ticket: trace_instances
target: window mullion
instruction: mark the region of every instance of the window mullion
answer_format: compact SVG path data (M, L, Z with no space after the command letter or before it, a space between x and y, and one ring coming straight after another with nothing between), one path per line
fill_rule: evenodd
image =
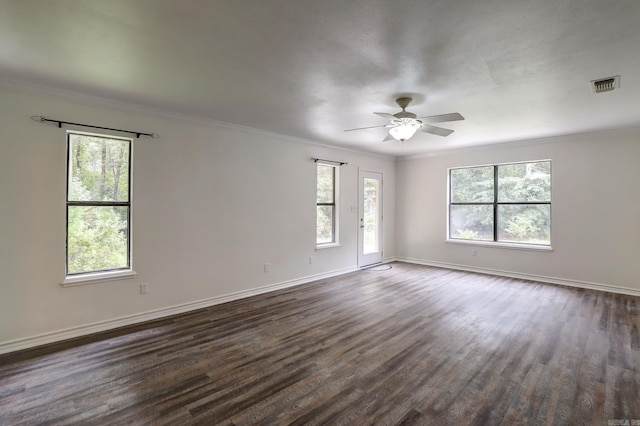
M90 202L80 201L68 201L67 204L69 206L89 206L87 207L94 206L99 207L103 206L107 207L114 206L128 206L131 204L128 202L94 202L88 201Z
M489 202L452 202L451 205L472 205L470 206L477 205L492 205L495 203Z
M501 205L550 205L551 203L552 202L538 201L527 201L523 202L499 202L496 204Z

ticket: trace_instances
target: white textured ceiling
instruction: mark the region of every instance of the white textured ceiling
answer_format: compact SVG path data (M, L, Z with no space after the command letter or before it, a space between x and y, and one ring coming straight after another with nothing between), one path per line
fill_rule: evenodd
M0 78L23 81L284 134L322 143L399 156L427 153L444 149L640 125L640 0L627 0L131 0L0 0ZM384 128L344 133L344 129L385 124L373 111L396 113L395 97L410 94L415 100L408 109L421 116L460 112L467 120L439 125L456 130L447 138L421 133L405 143L383 142ZM588 81L620 74L619 90L594 96Z

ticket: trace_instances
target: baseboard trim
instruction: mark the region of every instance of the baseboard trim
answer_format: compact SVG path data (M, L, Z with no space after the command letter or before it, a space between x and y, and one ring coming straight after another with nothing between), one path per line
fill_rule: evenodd
M104 331L179 314L228 302L308 283L341 275L360 270L355 266L309 276L224 295L153 310L89 324L41 334L0 343L0 354L7 353L70 339Z
M117 318L28 337L0 343L0 354L8 353L104 331L179 314L270 292L358 271L358 267L354 266L320 274L312 275L256 288L172 306ZM394 261L500 276L594 290L634 296L640 296L640 290L598 283L537 275L487 268L475 267L451 263L404 257L386 257L382 263L389 263Z
M541 282L560 285L587 289L633 296L640 296L640 290L624 287L614 286L606 284L544 276L540 275L521 273L496 269L478 267L435 261L403 257L395 257L396 261L422 265L438 267L464 271L480 273Z

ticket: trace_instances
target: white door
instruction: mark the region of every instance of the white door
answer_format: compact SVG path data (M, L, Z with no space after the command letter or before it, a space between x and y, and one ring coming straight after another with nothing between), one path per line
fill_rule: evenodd
M374 264L381 263L383 258L382 245L382 188L383 178L382 173L364 171L359 170L359 215L358 264L360 268Z

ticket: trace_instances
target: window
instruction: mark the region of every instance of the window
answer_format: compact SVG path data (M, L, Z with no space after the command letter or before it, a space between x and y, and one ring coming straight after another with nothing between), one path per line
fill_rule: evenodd
M317 163L317 239L316 241L318 246L326 245L337 244L337 194L338 168L334 165Z
M67 276L100 272L131 269L131 148L132 140L128 139L80 133L70 132L66 135L68 140L67 175L67 208L66 269Z
M551 201L551 161L542 161L449 169L449 239L469 240L521 244L550 245Z

